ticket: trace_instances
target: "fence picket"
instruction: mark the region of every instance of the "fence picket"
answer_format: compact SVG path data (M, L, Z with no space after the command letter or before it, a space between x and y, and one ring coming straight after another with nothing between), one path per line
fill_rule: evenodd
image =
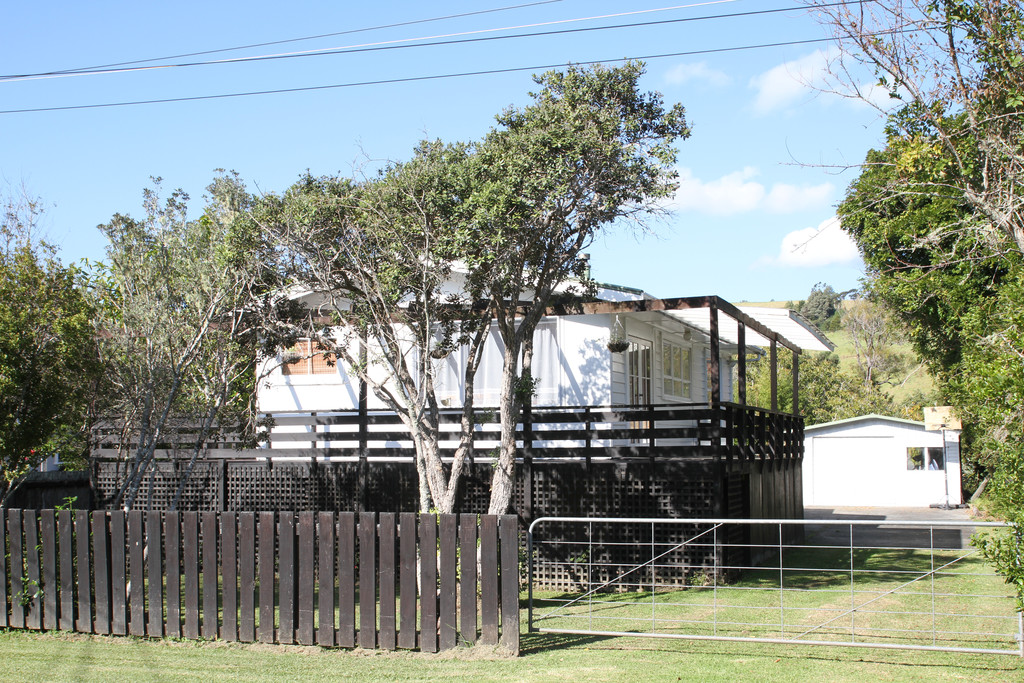
M70 631L75 629L75 589L73 554L73 518L70 510L60 510L57 515L58 537L58 550L60 557L60 613L58 624L60 629Z
M182 632L181 621L181 520L179 512L169 512L164 515L164 536L165 546L164 555L166 559L166 615L165 632L168 637L180 637Z
M437 598L437 565L436 561L437 535L437 518L432 515L420 515L421 583L421 594L420 598L421 606L421 638L420 649L424 652L437 652L438 645Z
M259 621L257 631L258 641L264 643L273 643L275 635L275 558L274 554L275 538L276 514L272 512L261 512L259 516L259 557L258 561L259 573L259 583L258 606Z
M220 517L220 535L222 591L222 617L221 636L225 641L232 642L238 640L238 626L237 621L238 605L237 562L236 558L237 518L234 512L223 512Z
M40 583L42 576L39 552L38 516L36 510L23 510L23 528L25 536L25 573L28 583L27 587L28 609L26 620L26 628L37 630L42 629L42 604L40 592L42 588Z
M8 548L8 533L6 521L6 517L0 509L0 527L2 527L2 531L0 531L0 628L6 628L8 625L8 613L9 607L7 589L7 580L8 574L7 565L7 561L9 557Z
M278 559L279 601L279 614L278 643L293 644L295 640L296 617L297 613L296 588L296 562L295 525L294 512L281 512L279 516L279 536L278 541L279 555Z
M501 570L500 574L501 592L501 645L510 652L518 654L519 648L520 613L519 606L519 549L518 526L516 518L510 515L500 517L498 521L500 544L500 554Z
M399 518L400 574L399 578L400 604L400 625L397 644L399 648L412 649L416 647L417 578L416 574L417 564L417 530L415 513L400 513Z
M217 512L202 512L201 520L202 534L202 633L203 638L212 639L217 638L219 631L219 620L218 616L219 606L218 565L218 521Z
M53 509L48 509L40 511L40 523L43 576L42 580L43 592L43 628L50 630L56 629L58 621L58 607L57 554L55 530L55 515ZM4 605L3 613L6 617L6 603L0 599L0 604ZM0 552L2 552L2 542L0 542Z
M481 627L480 643L486 645L498 645L498 621L499 615L498 594L499 590L498 579L498 569L497 518L492 515L482 515L480 525L480 549L481 554L480 573Z
M110 542L111 558L110 572L111 596L111 633L115 635L125 635L127 631L127 620L126 541L125 514L123 510L114 510L109 513ZM66 558L62 551L62 562Z
M376 645L376 556L376 513L359 513L358 535L359 539L359 628L358 640L360 648L373 649Z
M77 606L75 630L84 633L93 633L91 595L89 575L90 558L89 553L89 512L84 510L75 510L74 530L77 561ZM14 559L12 548L12 565ZM12 581L12 594L14 589Z
M240 611L238 639L243 642L255 642L255 605L254 601L256 581L255 569L256 565L255 525L256 515L251 512L243 512L238 515L239 533L238 554L239 570L239 603Z
M163 580L164 576L162 556L163 552L163 515L156 511L150 511L146 513L145 525L146 547L146 563L148 606L147 635L151 637L163 637L166 620L164 610Z
M462 514L460 518L459 536L460 548L460 571L459 582L461 613L460 618L460 632L465 642L471 645L476 643L477 637L477 516L472 514Z
M200 589L199 558L198 513L189 511L182 513L182 531L183 561L182 566L184 578L184 625L183 636L188 639L197 639L200 635Z
M386 650L396 650L396 573L395 568L396 546L396 513L380 513L379 518L379 607L380 611L379 624L379 646Z
M355 644L355 513L343 512L338 515L336 526L337 532L338 582L338 600L339 610L337 640L337 646L352 648Z
M453 514L443 514L439 516L440 528L439 559L440 588L439 605L439 649L443 651L455 648L457 644L457 526L457 516Z
M109 634L111 630L110 611L110 580L109 539L107 525L107 514L103 511L94 511L92 515L93 569L93 596L95 603L95 632L99 634Z
M321 645L334 646L336 634L335 619L335 573L334 512L320 512L318 516L317 539L319 555L318 597L319 623L317 633L317 643Z
M296 639L300 645L313 645L315 585L315 555L316 545L314 512L303 512L299 514L298 531L299 542L298 547L299 558L298 571L298 625Z
M10 572L10 616L8 622L11 628L25 628L25 606L23 602L25 586L22 525L23 521L21 509L9 509L7 516L7 527L9 542Z

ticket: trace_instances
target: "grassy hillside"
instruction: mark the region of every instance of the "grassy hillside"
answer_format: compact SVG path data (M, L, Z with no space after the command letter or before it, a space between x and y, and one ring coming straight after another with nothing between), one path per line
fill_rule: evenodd
M895 386L885 386L884 388L898 403L919 392L926 395L935 394L936 383L927 370L920 362L909 342L897 345L897 350L905 354L909 359L905 375L901 377ZM853 373L857 371L856 353L850 335L843 330L824 333L836 346L835 352L839 355L842 369ZM737 306L752 306L772 308L786 308L787 301L771 301L769 302L740 302Z
M896 348L901 352L907 355L909 359L905 375L900 379L900 383L896 386L888 386L884 387L894 398L898 402L918 392L928 395L935 393L936 385L934 380L917 358L909 343L901 343ZM842 369L856 372L857 366L855 350L849 334L845 331L826 332L826 336L836 345L835 351L839 356Z

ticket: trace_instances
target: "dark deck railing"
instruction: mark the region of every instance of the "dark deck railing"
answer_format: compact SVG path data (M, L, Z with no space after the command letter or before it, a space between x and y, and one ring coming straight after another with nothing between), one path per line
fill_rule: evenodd
M538 407L525 411L517 427L517 442L523 458L699 458L730 461L781 460L801 457L803 445L803 419L799 416L730 403L723 403L710 407L705 404L628 406ZM413 459L414 452L409 431L395 412L345 410L267 414L273 424L260 448L239 450L231 437L224 437L208 451L209 457L233 459L272 458L362 458ZM477 410L473 449L479 454L500 446L500 420L496 410ZM441 412L441 455L450 457L458 444L461 411L448 409ZM98 431L92 455L101 459L121 456L116 430ZM180 457L191 448L188 430L177 432L176 443L161 444L160 457L174 450Z

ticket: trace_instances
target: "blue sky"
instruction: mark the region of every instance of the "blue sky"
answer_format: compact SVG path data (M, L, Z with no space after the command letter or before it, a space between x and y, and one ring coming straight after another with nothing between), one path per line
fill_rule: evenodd
M869 147L881 145L883 121L865 104L816 90L831 46L828 42L681 55L702 51L827 38L828 33L798 0L730 0L696 3L561 0L482 14L149 63L156 65L373 45L387 50L92 75L0 80L0 110L7 111L337 85L342 87L277 94L127 106L0 114L0 192L26 191L46 203L44 227L65 261L102 258L105 241L95 227L119 212L140 216L142 191L158 175L165 189L183 187L198 204L216 168L236 169L252 191L280 192L304 172L359 175L385 159L404 160L419 139L472 140L484 135L503 106L527 104L533 66L673 54L649 59L643 86L685 106L694 135L679 145L680 186L668 218L650 223L648 235L628 226L614 226L591 249L594 275L601 281L640 287L658 296L720 295L731 300L802 299L818 281L840 290L856 287L863 270L855 249L834 225L834 208L857 169L839 170L861 161ZM7 3L0 15L0 71L6 76L94 66L354 30L524 4L527 0L488 0L484 2L272 3L255 0L245 3ZM398 47L426 37L432 42L664 21L672 23L423 47ZM361 85L351 84L526 67L505 73ZM791 7L789 12L678 21Z

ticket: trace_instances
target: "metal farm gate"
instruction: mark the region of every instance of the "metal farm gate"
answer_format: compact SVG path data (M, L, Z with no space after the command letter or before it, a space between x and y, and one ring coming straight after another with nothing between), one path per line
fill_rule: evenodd
M528 529L529 579L529 630L537 632L954 651L1024 656L1024 620L1016 610L1014 592L971 544L971 534L1005 534L1006 523L815 520L560 518L546 517L535 520Z

